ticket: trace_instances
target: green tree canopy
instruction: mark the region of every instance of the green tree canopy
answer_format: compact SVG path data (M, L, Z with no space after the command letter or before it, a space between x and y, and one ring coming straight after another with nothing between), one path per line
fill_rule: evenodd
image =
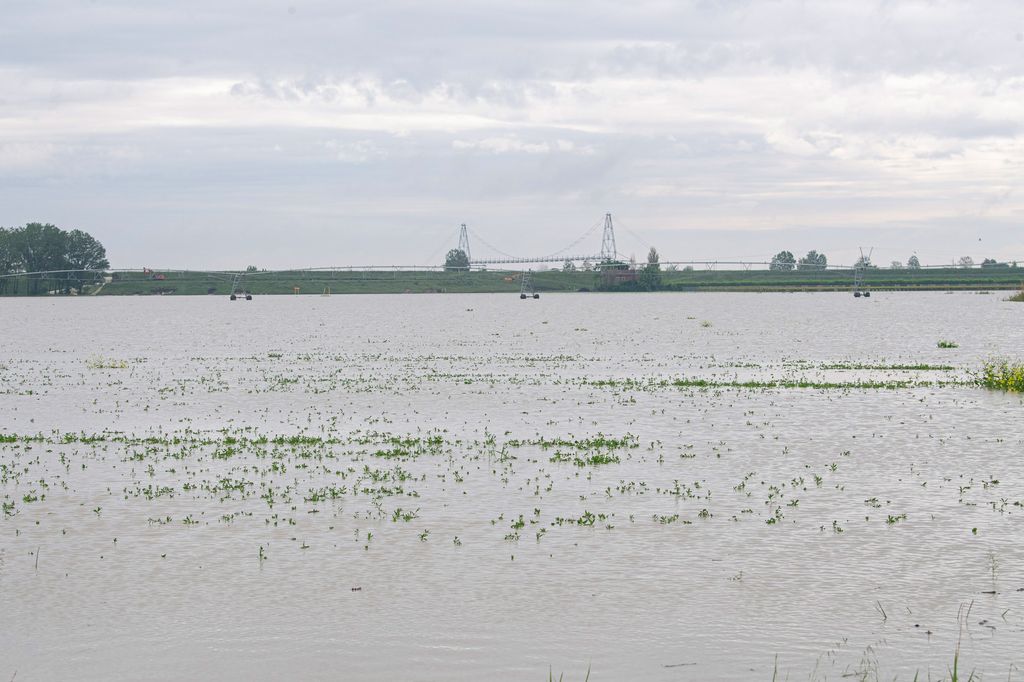
M803 270L823 270L827 265L827 258L825 254L819 253L815 250L810 250L807 255L799 260L798 269Z
M921 267L919 259L916 255L912 255L907 262L907 268L912 269L918 269Z
M454 270L468 270L470 266L469 258L463 250L459 249L452 249L447 252L444 265L445 270L451 271Z
M796 260L793 254L788 251L781 251L772 258L770 265L770 270L783 271L789 271L794 269L796 264Z
M648 290L654 290L659 288L661 284L662 278L660 266L660 257L655 247L651 246L649 251L646 264L640 272L638 276L638 283L641 288Z
M651 271L660 271L660 256L656 248L652 246L648 252L646 270Z
M44 291L61 290L67 293L73 288L80 290L84 284L98 281L101 271L110 268L103 245L86 232L79 230L65 231L51 224L29 223L23 227L0 229L0 274L28 273L29 293ZM0 281L0 293L6 290L8 282Z

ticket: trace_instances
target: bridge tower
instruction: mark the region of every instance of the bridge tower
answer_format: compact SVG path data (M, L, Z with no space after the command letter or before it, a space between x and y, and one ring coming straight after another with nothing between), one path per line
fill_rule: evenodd
M617 259L617 252L611 213L606 213L605 217L601 251L601 256L602 262L609 261L613 261Z
M462 224L460 228L458 249L462 251L466 256L467 260L472 261L469 243L467 224Z

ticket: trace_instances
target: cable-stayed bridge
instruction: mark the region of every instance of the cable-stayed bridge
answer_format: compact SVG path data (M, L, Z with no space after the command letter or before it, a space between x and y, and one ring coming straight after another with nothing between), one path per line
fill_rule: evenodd
M473 258L469 240L469 231L465 223L460 228L458 250L464 252L471 268L490 265L543 263L582 262L590 262L599 266L604 263L611 263L618 259L613 223L611 214L607 213L604 218L601 250L599 254L581 255L570 251L579 247L582 242L596 230L597 223L571 243L559 251L547 255L536 257L515 256L504 252L489 244L478 235L474 234L474 238L501 256L489 258Z

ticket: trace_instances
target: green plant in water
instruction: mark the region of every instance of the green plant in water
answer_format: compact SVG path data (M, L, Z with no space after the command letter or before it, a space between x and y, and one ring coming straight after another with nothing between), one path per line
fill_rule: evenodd
M937 343L937 347L941 349L951 349L958 348L959 344L954 341L946 340L939 340Z
M986 362L977 378L979 384L987 388L1015 392L1024 392L1024 364L1011 363L1005 359Z

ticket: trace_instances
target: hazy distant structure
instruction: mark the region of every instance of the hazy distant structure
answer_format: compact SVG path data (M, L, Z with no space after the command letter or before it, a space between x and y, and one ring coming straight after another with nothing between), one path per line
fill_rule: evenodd
M576 248L596 230L600 222L594 224L583 234L561 250L540 257L518 256L504 252L485 241L478 233L474 232L474 239L483 243L489 250L498 253L501 257L489 258L472 258L470 252L468 228L465 224L461 225L459 233L459 245L457 250L464 253L470 266L481 266L499 264L539 263L596 262L598 268L604 264L616 262L617 253L611 213L605 215L601 250L600 255L586 254L575 254L571 250Z
M601 262L615 261L617 257L617 250L611 213L606 213L605 217L601 251Z
M526 299L531 298L536 299L540 298L539 293L537 293L533 282L532 274L532 270L528 270L522 273L520 299Z
M864 275L865 271L870 265L870 258L874 248L870 249L867 255L864 254L863 247L860 247L861 256L854 266L854 278L853 291L854 297L870 297L870 291L864 286Z
M241 288L241 282L244 274L242 271L235 273L231 284L229 297L231 301L237 300L241 297L248 301L252 301L252 296L250 292Z
M467 261L472 262L471 252L470 251L468 231L466 224L462 223L460 228L458 249L462 251L465 254Z

